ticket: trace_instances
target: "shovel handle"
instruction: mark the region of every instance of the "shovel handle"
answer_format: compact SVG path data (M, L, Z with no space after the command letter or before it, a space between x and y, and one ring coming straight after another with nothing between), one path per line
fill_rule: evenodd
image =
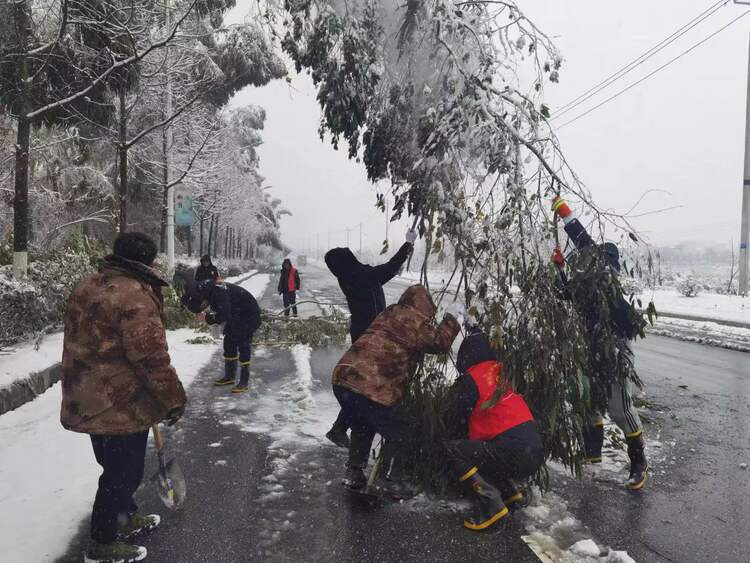
M163 446L163 440L157 423L152 426L152 431L156 448L159 453L161 453Z

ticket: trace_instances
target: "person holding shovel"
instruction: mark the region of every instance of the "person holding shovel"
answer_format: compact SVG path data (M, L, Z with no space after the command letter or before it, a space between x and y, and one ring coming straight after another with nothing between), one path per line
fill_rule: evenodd
M161 520L158 515L139 515L133 497L142 480L149 428L160 421L177 422L184 412L186 401L185 391L170 361L162 315L162 288L167 284L152 267L157 253L156 244L142 233L125 233L116 238L112 255L105 258L97 273L80 282L69 298L64 320L61 423L65 429L90 435L95 457L103 469L93 507L90 531L91 540L84 558L88 562L127 563L146 559L147 549L124 542L140 533L155 529Z
M209 324L224 324L224 345L225 375L213 383L217 386L233 385L232 394L248 392L249 370L251 359L251 345L253 336L261 324L261 313L259 305L251 293L236 284L211 280L203 280L182 297L182 303L190 311L201 316ZM236 377L238 361L240 368L240 379L237 384Z
M436 307L424 285L414 285L407 289L396 304L389 306L372 323L343 356L334 370L332 380L334 393L341 406L344 421L351 429L351 441L344 482L349 488L357 490L364 488L367 480L364 474L375 433L383 436L388 454L385 459L394 459L394 467L391 471L392 493L398 489L403 479L403 462L409 441L411 421L399 406L404 395L411 368L425 354L447 353L461 328L453 315L447 313L439 324L435 324Z

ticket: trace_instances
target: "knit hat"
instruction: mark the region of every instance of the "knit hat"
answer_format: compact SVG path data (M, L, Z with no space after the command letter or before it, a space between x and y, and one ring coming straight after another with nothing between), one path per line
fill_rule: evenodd
M460 373L464 373L473 366L486 361L497 361L498 359L496 354L492 348L488 337L481 329L475 328L464 338L458 352L456 362L456 367Z

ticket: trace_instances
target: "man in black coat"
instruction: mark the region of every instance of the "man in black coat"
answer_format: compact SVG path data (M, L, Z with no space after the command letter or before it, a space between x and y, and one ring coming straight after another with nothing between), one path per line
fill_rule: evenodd
M328 251L325 256L326 265L336 278L346 298L351 315L350 324L350 334L352 344L365 332L375 318L385 310L386 304L383 286L397 274L413 251L416 233L411 229L406 235L406 241L392 258L384 264L373 266L361 263L349 248L335 248ZM349 447L349 440L347 434L348 427L340 411L333 426L325 436L339 447Z
M296 292L301 289L301 282L299 272L292 264L290 259L286 258L283 262L278 285L278 293L283 297L284 315L288 317L291 309L294 317L298 317L298 311L296 305Z
M201 257L200 264L196 270L194 279L196 283L207 280L218 280L220 276L217 268L212 263L210 255L207 254Z
M249 369L251 358L251 344L253 335L261 324L261 311L256 299L248 291L237 285L229 283L220 283L213 280L204 280L183 297L183 303L192 312L198 314L210 307L204 318L208 324L224 324L224 343L225 375L215 382L215 386L235 385L238 360L240 367L240 379L231 392L242 393L248 391Z
M648 474L648 464L646 459L642 425L632 399L631 381L627 379L623 382L610 383L605 391L607 397L599 400L593 406L596 413L583 433L586 463L601 463L604 437L604 425L603 416L605 409L624 434L631 463L627 487L636 492L645 486ZM610 242L597 245L565 201L558 197L553 202L553 210L563 220L566 233L578 251L584 250L597 253L597 257L616 277L620 271L619 248ZM629 302L619 293L609 295L607 306L609 314L608 323L609 328L618 340L618 348L632 365L632 353L629 341L634 338L638 332L637 322L642 319ZM587 314L587 322L591 327L600 324L601 319L596 311L592 311ZM564 266L564 260L558 251L552 258L559 266ZM567 281L561 271L561 277L564 286ZM569 295L569 290L563 286L563 291Z

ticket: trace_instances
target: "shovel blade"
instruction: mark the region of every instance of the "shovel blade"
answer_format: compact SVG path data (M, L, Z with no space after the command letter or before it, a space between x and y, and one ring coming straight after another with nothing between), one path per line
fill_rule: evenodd
M166 507L176 511L181 510L184 504L186 496L186 483L183 472L174 459L166 461L163 474L160 470L150 479L156 483L158 495Z

